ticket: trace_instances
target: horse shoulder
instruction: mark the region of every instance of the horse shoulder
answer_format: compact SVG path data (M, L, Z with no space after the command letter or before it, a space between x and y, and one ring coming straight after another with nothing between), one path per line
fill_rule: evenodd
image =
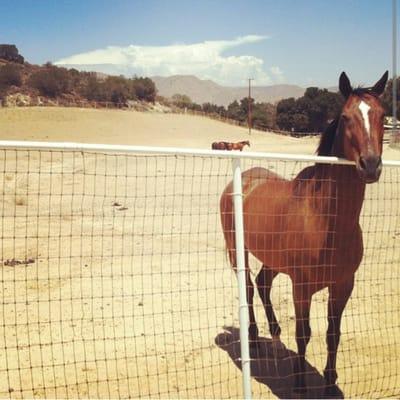
M335 189L334 185L331 181L322 179L316 174L314 169L312 167L304 169L293 182L293 201L290 202L290 206L288 212L287 226L288 236L287 240L288 246L299 249L292 252L291 256L293 259L292 264L297 264L302 263L310 265L315 265L319 263L321 251L326 247L328 236L332 230L332 222L335 218L336 211L335 206Z

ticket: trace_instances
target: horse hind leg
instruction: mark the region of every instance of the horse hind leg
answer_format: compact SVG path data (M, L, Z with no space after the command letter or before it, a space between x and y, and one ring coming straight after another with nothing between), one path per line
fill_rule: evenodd
M263 304L269 326L269 330L272 338L272 348L275 358L281 357L286 355L286 348L282 343L280 339L281 329L276 317L271 300L270 296L273 280L279 273L274 271L265 265L263 265L262 268L257 276L256 281L257 289Z
M221 197L221 220L225 237L225 241L230 263L235 272L237 272L236 249L235 232L233 211L232 202L230 198L224 195ZM247 301L249 313L249 327L248 331L250 344L251 347L257 346L258 336L258 328L256 322L253 304L254 292L254 285L251 279L249 265L249 254L247 249L245 249L246 292L247 296ZM229 189L231 192L232 188Z
M248 250L245 250L245 260L246 276L247 298L249 314L249 341L251 347L257 347L258 337L259 339L259 333L255 317L253 302L254 296L254 285L250 277L249 260Z
M267 266L263 265L261 270L256 278L256 283L259 295L260 295L265 311L269 326L270 333L272 338L279 337L281 333L281 329L277 320L272 304L270 296L271 291L272 287L272 280L276 277L278 273L268 268Z
M248 330L249 340L250 347L253 349L257 347L259 333L256 321L253 303L254 295L254 285L251 279L249 265L249 258L248 251L249 250L245 249L245 260L246 282L246 291L248 308L249 316L249 326ZM236 249L229 249L228 252L231 265L235 272L237 273L236 254Z

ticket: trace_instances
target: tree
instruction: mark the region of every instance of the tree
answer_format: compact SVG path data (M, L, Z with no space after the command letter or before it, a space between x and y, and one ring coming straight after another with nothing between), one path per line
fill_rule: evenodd
M294 125L293 116L296 111L296 102L294 98L288 98L280 101L277 105L277 124L279 128L285 130L289 131L295 128Z
M268 129L275 128L276 120L276 107L269 103L254 103L252 111L252 126L257 129L267 130Z
M385 111L386 115L391 116L392 114L392 104L393 92L392 90L393 86L393 79L390 79L387 84L384 92L382 95L382 103L385 109ZM399 119L400 121L400 79L397 79L397 90L396 92L397 96L396 103L396 107L397 119Z
M127 100L132 98L131 91L130 83L127 79L122 76L108 76L105 81L100 83L105 94L105 100L110 101L117 105L120 104L124 104Z
M239 117L242 122L244 122L248 121L249 115L249 103L253 113L254 105L254 99L252 98L245 97L240 100L240 112Z
M106 96L104 88L104 86L97 78L94 73L90 73L87 77L86 79L86 83L84 84L80 90L81 95L88 99L88 100L95 101L106 101Z
M172 97L173 104L178 107L181 108L190 108L192 101L189 96L181 94L174 94Z
M327 90L314 87L306 88L305 94L296 100L294 98L284 99L279 102L277 106L277 123L280 128L286 130L292 130L302 132L322 132L327 126L329 121L337 116L340 111L343 104L343 97L338 93L334 93Z
M235 101L229 104L227 108L227 117L231 119L238 120L240 120L241 108L237 100L235 100Z
M155 83L149 78L133 78L130 82L132 90L132 94L133 98L137 98L139 100L148 101L154 103L156 96L156 90Z
M202 105L202 111L208 114L216 114L222 116L226 116L226 110L223 106L219 106L215 104L207 102Z

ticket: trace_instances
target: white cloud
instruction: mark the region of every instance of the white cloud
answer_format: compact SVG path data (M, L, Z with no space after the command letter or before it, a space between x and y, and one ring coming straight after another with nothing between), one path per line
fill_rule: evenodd
M125 47L110 46L106 48L78 54L58 60L54 64L73 67L83 70L92 70L112 74L123 74L127 76L137 75L142 76L167 76L180 74L195 75L202 79L211 79L223 85L242 86L248 77L254 78L256 85L266 85L283 80L283 74L279 67L273 67L267 72L262 59L249 55L241 56L227 55L222 54L227 50L238 47L245 44L254 43L266 40L267 36L249 35L232 40L220 41L205 41L201 43L189 44L177 44L166 46L142 46L132 45Z
M270 71L274 78L274 82L275 81L278 83L280 83L284 81L284 77L283 72L280 68L279 66L272 66L271 68L270 66Z

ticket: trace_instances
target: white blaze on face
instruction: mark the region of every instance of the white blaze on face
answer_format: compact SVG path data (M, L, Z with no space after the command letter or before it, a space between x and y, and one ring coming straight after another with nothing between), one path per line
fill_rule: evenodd
M370 106L366 103L363 101L361 101L359 107L360 110L364 121L364 123L368 136L370 136L370 123L368 113Z

